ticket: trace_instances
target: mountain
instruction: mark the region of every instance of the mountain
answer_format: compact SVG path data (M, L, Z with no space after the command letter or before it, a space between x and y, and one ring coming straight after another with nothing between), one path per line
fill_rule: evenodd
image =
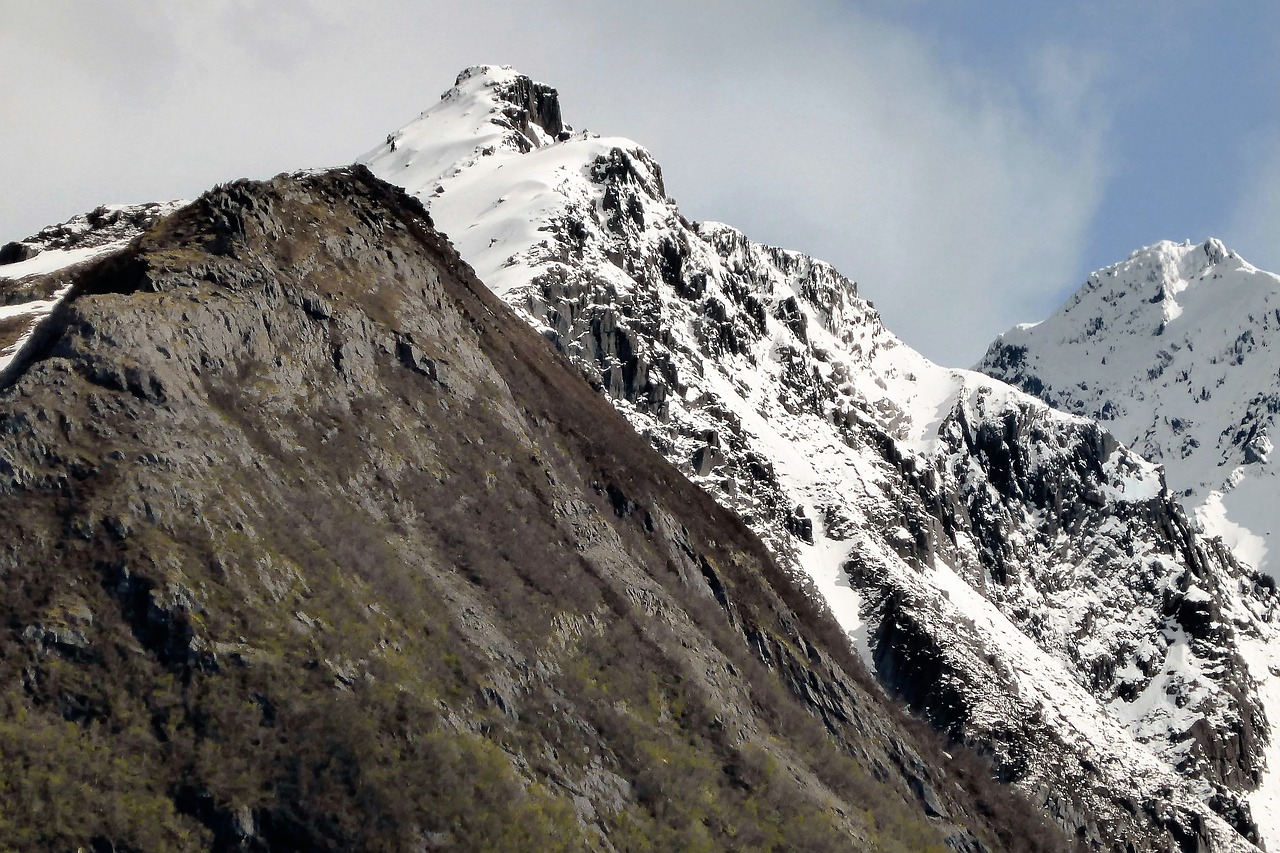
M165 217L153 207L86 221L111 248L67 267L65 249L38 247L0 270L36 272L0 282L9 299L56 303L27 334L0 390L0 626L0 848L19 850L580 850L826 849L991 851L1066 849L1027 803L991 783L989 765L932 737L882 697L818 598L792 582L745 526L653 453L599 393L476 279L415 200L356 167L223 185Z
M1101 427L979 373L937 367L893 337L854 283L821 261L753 242L726 224L688 222L667 194L659 165L635 142L576 132L564 122L556 90L503 67L466 69L437 104L359 159L377 174L417 196L482 280L573 361L646 439L686 476L749 523L783 566L814 584L887 693L904 701L954 740L980 748L1060 825L1095 850L1249 850L1259 838L1247 798L1264 774L1263 751L1271 731L1247 656L1273 641L1274 584L1195 531L1157 468Z
M1271 569L1270 540L1280 482L1270 461L1272 432L1280 409L1280 349L1272 346L1275 331L1280 329L1280 277L1251 266L1216 239L1200 244L1162 242L1134 253L1126 261L1098 272L1045 322L1013 329L992 344L979 369L1031 391L1057 408L1094 418L1145 457L1162 465L1182 504L1208 534L1222 537L1240 559L1263 571Z
M1273 587L1278 567L1270 543L1280 492L1270 438L1280 411L1280 350L1273 342L1280 325L1280 277L1253 267L1214 238L1201 244L1162 242L1133 253L1127 260L1093 274L1078 292L1044 322L1012 329L991 345L979 369L1033 393L1057 408L1097 419L1120 439L1163 467L1168 483L1197 528L1229 548L1238 560L1260 571ZM1272 719L1280 715L1280 649L1273 643L1251 647L1246 657ZM1280 782L1273 773L1256 813L1267 816L1273 847L1280 846ZM1280 767L1280 749L1268 753L1268 766Z

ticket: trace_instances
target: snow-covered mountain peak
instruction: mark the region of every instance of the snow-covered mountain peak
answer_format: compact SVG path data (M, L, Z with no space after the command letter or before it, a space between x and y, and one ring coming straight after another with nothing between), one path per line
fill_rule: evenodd
M528 77L520 73L509 65L479 64L462 69L456 77L454 86L442 95L442 100L458 96L465 91L475 91L496 86L515 83L519 81L531 81Z
M1161 241L1133 252L1125 261L1098 271L1059 310L1058 315L1070 315L1087 323L1125 320L1122 325L1129 334L1163 334L1165 324L1181 315L1183 299L1220 301L1225 299L1236 305L1248 300L1260 284L1231 276L1234 272L1253 273L1259 272L1215 237L1201 243Z
M1222 241L1215 237L1210 237L1200 244L1187 240L1180 242L1169 240L1161 240L1151 245L1134 250L1128 257L1128 261L1148 259L1154 262L1173 263L1183 262L1217 264L1230 257L1238 257L1235 253L1228 249Z
M587 188L604 181L615 189L604 201L615 217L639 227L645 215L640 197L666 198L660 169L646 150L633 141L573 132L562 120L557 90L503 66L475 66L460 73L456 85L444 93L440 101L358 160L380 177L423 198L437 222L449 223L449 237L487 285L502 296L528 287L531 276L514 262L518 257L544 274L556 274L570 258L562 257L547 233L549 221L571 232L587 220L584 213L574 219L562 209L566 198L578 207L594 203ZM489 191L500 184L501 193Z
M537 82L508 66L478 65L463 70L456 78L455 85L441 94L439 102L420 114L417 119L387 137L383 145L365 155L360 162L396 170L407 170L404 177L420 179L430 175L443 178L446 166L462 166L471 156L491 156L501 153L525 153L567 138L571 130L563 123L558 93L553 87Z
M378 176L415 194L485 283L553 341L667 459L752 527L784 564L805 573L886 685L957 736L986 744L1007 776L1035 792L1065 825L1100 839L1169 813L1225 848L1252 824L1241 797L1263 736L1256 699L1243 684L1243 664L1231 642L1171 641L1184 622L1202 635L1221 615L1253 630L1255 615L1233 563L1203 549L1167 496L1160 470L1121 446L1093 421L1061 413L990 376L936 366L892 335L854 282L820 260L755 242L722 222L690 223L666 194L659 166L632 140L563 132L552 137L534 118L538 85L504 68L463 73L441 102L361 158Z
M992 344L979 369L1036 393L1055 407L1102 420L1123 441L1166 468L1168 482L1207 532L1222 536L1241 559L1257 568L1268 568L1273 507L1280 496L1280 482L1270 461L1276 417L1280 412L1280 350L1272 340L1280 328L1280 277L1257 269L1212 237L1200 244L1163 242L1141 249L1122 262L1093 274L1082 288L1045 322L1011 330Z
M556 140L569 131L562 120L558 94L554 88L537 82L507 66L480 65L466 68L458 75L454 86L441 96L442 101L459 101L483 104L488 103L493 108L499 108L502 118L517 122L525 140L534 147Z

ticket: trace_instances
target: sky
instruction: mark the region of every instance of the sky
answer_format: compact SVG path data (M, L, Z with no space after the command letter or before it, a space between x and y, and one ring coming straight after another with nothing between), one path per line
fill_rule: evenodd
M997 0L793 0L789 2L654 0L641 4L577 0L524 2L397 0L113 0L0 0L0 244L99 205L194 197L217 182L351 162L439 99L462 67L504 63L559 89L565 120L576 128L634 139L648 148L664 169L667 190L688 218L723 220L760 241L809 252L854 278L898 337L941 364L968 367L1010 325L1045 318L1094 271L1158 240L1217 237L1260 268L1280 268L1280 4L1066 0L1049 5Z

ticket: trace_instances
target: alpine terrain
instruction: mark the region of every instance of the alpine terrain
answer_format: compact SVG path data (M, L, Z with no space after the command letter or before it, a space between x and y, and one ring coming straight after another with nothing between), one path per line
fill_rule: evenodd
M1139 251L1123 262L1098 272L1048 320L1011 330L994 343L978 368L1039 396L1055 407L1097 419L1131 447L1165 468L1167 479L1186 510L1206 533L1222 537L1241 560L1266 571L1274 559L1270 539L1280 482L1270 457L1273 448L1269 435L1280 412L1280 350L1270 345L1280 325L1280 277L1257 269L1212 238L1200 245L1163 242Z
M987 375L936 366L892 336L852 280L804 255L754 243L730 226L681 217L651 154L632 141L577 132L565 123L556 91L505 67L468 68L435 105L359 159L376 174L418 197L481 279L571 359L657 451L753 528L781 564L819 591L887 694L905 702L953 739L987 753L1003 781L1015 783L1085 847L1104 850L1252 850L1263 843L1249 797L1272 777L1263 753L1273 738L1256 670L1256 651L1274 647L1275 583L1217 539L1202 537L1160 468L1082 410L1065 412Z
M357 166L219 186L185 207L104 209L6 248L2 282L13 342L0 398L0 801L0 851L707 850L1049 851L1067 848L1032 805L991 781L989 766L970 752L949 748L883 697L819 599L783 572L749 529L660 458L572 366L479 282L414 199Z
M1280 568L1271 538L1280 504L1280 479L1272 462L1271 436L1280 410L1280 350L1273 345L1280 325L1280 277L1254 268L1216 239L1199 244L1162 242L1139 251L1123 262L1093 274L1082 288L1046 321L1013 329L992 344L979 369L1035 394L1057 408L1096 419L1121 440L1164 468L1167 482L1198 530L1229 548L1239 562L1262 573L1258 580L1273 587ZM1280 717L1280 647L1244 635L1241 645L1272 719ZM1255 811L1274 849L1280 847L1280 774L1271 773ZM1272 748L1268 765L1280 768L1280 752Z
M737 849L1219 851L1280 850L1280 689L1275 586L1267 556L1275 366L1265 333L1280 320L1274 279L1215 244L1155 247L1096 277L1054 318L996 342L979 372L938 367L894 337L852 280L809 256L756 243L728 225L683 218L652 155L633 141L573 131L555 89L500 66L464 70L437 103L347 167L220 185L193 202L103 208L0 248L0 620L0 850Z

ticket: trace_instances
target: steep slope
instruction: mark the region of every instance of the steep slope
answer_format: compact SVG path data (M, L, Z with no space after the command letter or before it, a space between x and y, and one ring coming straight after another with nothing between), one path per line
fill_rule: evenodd
M783 563L808 575L887 687L955 737L988 749L1005 776L1035 795L1058 822L1089 843L1108 849L1246 849L1254 827L1241 793L1253 787L1268 727L1239 650L1244 637L1263 637L1275 590L1193 535L1155 469L1088 420L1069 416L981 374L938 368L890 335L854 284L821 261L753 243L727 225L687 222L666 194L661 171L648 152L631 141L576 134L564 125L554 90L501 67L465 70L438 104L362 158L379 175L419 196L485 282L576 361L655 448L752 526Z
M993 343L979 369L1023 388L1060 409L1098 419L1115 435L1164 468L1170 487L1204 534L1220 538L1240 561L1270 576L1264 581L1274 586L1277 563L1269 541L1280 501L1280 480L1271 459L1271 439L1280 407L1280 349L1272 345L1280 322L1280 277L1258 270L1212 238L1202 244L1162 242L1134 253L1126 261L1098 272L1045 322L1014 328ZM1246 643L1243 648L1271 719L1280 718L1280 645L1273 641ZM1280 751L1272 747L1267 760L1268 773L1254 807L1272 849L1280 847Z
M0 626L0 848L26 850L829 849L985 851L1059 845L1019 803L991 786L984 771L913 737L868 682L831 617L783 576L748 529L651 452L604 399L476 280L413 200L358 168L219 187L117 251L65 275L70 288L27 347L0 396Z

